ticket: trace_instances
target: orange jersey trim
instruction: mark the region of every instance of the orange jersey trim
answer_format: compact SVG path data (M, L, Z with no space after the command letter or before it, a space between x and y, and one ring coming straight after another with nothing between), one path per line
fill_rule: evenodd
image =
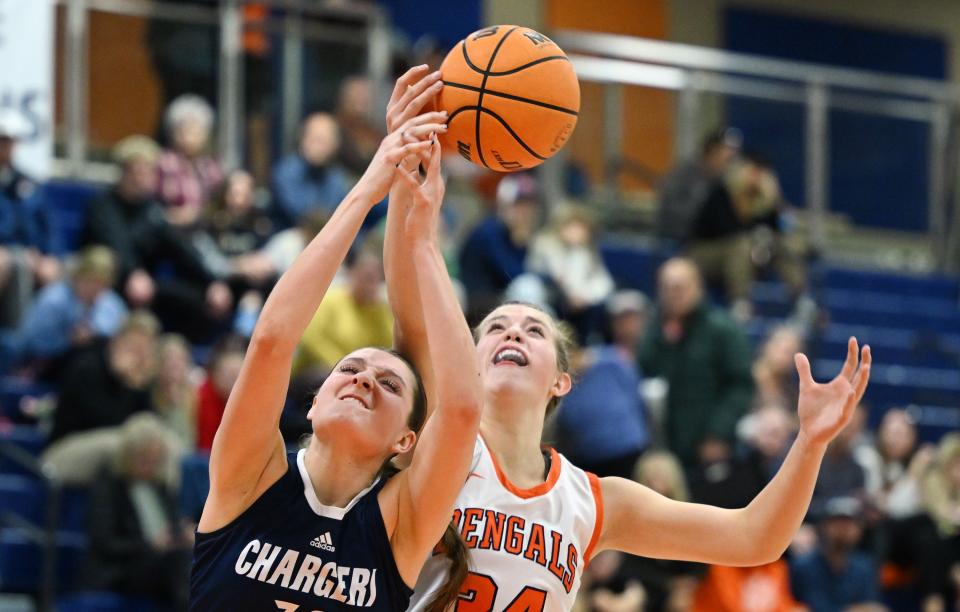
M502 470L498 462L496 457L481 434L481 438L491 458L496 473L499 480L503 487L513 494L523 499L528 499L543 495L549 492L555 485L559 479L561 467L561 460L557 452L553 448L549 448L551 459L551 466L550 471L545 482L530 488L523 489L513 484Z
M584 555L584 568L588 565L592 559L593 553L600 536L602 530L604 515L604 507L601 488L599 479L595 474L587 472L588 477L595 502L596 518L593 533Z

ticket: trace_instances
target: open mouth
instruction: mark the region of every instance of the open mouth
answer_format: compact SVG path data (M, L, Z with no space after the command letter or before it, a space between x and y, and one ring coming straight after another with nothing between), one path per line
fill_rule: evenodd
M365 409L370 410L370 406L368 405L367 401L359 396L352 394L348 394L338 398L341 400L352 400L357 402L361 404Z
M528 365L528 359L521 351L515 348L503 348L494 355L493 362L494 365L507 364L512 364L520 367L524 367Z

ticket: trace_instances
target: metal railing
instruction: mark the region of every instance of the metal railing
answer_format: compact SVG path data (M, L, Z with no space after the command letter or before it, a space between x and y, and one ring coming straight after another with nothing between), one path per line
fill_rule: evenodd
M37 609L41 612L52 612L57 591L58 531L60 520L62 487L58 481L45 472L40 462L29 453L11 442L0 439L0 456L31 475L44 487L46 500L44 511L44 525L35 524L26 518L10 511L0 514L0 527L15 530L42 550L41 578L39 582Z
M569 31L553 32L553 39L568 53L581 81L601 83L605 86L604 105L606 116L620 116L623 86L638 86L677 92L675 150L678 158L694 155L698 138L708 126L702 125L703 94L721 94L800 104L805 108L804 158L806 203L810 212L811 240L822 248L826 241L824 217L829 210L829 110L841 109L923 123L929 128L929 183L928 222L934 255L942 261L947 241L949 215L946 160L948 155L951 117L960 100L960 86L930 79L908 77L794 61L788 61L670 42L614 35ZM605 163L611 164L621 155L619 121L606 121L603 134Z
M210 6L173 4L157 0L53 0L65 9L63 57L57 58L64 66L62 81L57 85L62 93L64 108L63 137L66 143L64 156L55 160L55 173L60 176L109 177L111 168L91 162L89 151L89 114L87 106L90 79L89 48L90 13L96 11L110 14L216 26L219 32L218 83L217 101L218 111L217 148L226 166L232 168L241 164L244 148L244 69L242 39L244 28L242 9L253 0L211 0ZM366 71L375 90L375 98L386 100L386 93L381 90L389 75L391 54L388 22L383 12L374 5L331 6L307 0L257 0L256 4L269 6L272 12L263 23L255 25L266 33L282 36L282 72L276 76L282 90L281 128L288 146L302 117L303 47L305 42L332 42L356 47L366 54ZM362 24L364 33L361 37L329 23L331 19L348 19Z

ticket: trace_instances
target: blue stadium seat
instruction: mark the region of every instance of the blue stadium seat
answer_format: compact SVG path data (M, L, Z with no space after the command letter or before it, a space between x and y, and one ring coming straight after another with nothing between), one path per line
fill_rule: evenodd
M855 270L829 266L825 266L821 277L824 287L855 290L879 291L903 295L913 295L956 301L960 295L960 282L956 278L941 276L916 276L877 271Z
M209 456L202 453L197 453L184 458L182 464L182 478L180 496L181 510L185 517L189 517L198 522L210 488L209 475Z
M57 612L159 612L160 608L151 602L132 598L108 592L79 592L58 599L56 606Z
M625 288L638 289L651 295L655 287L656 272L660 266L667 258L662 252L651 248L641 248L635 245L627 245L608 242L602 244L600 249L603 260L618 286Z
M34 458L39 457L46 442L46 436L38 427L30 426L16 426L9 429L0 429L0 445L10 444L26 452ZM22 466L6 457L0 452L0 475L9 474L24 474L28 473Z
M100 191L101 187L74 181L50 181L44 185L45 202L50 213L58 247L59 255L63 255L76 251L79 246L82 232L86 219L87 209L90 199Z
M0 520L8 513L12 513L36 525L41 526L45 524L45 504L47 495L43 484L33 477L20 475L0 475Z
M43 549L18 529L0 529L0 592L21 593L36 592L41 587L43 571ZM77 534L60 532L57 537L57 551L58 555L57 572L58 590L66 590L72 588L75 584L86 548L86 538Z

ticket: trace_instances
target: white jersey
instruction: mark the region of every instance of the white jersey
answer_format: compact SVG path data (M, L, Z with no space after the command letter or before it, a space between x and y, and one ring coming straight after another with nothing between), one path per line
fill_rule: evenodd
M478 436L470 474L456 501L453 520L469 550L470 574L462 586L454 610L494 612L557 612L570 610L574 604L582 573L593 552L603 520L603 508L598 478L576 467L552 449L551 469L545 483L529 489L519 489L508 480L482 438ZM420 574L408 611L422 611L446 579L449 563L444 555L434 553Z

